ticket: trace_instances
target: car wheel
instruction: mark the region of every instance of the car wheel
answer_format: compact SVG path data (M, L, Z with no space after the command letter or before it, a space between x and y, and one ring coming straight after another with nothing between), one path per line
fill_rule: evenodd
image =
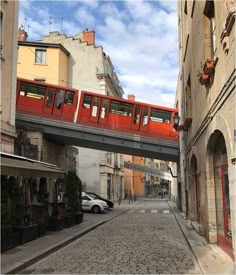
M96 214L100 212L100 207L96 205L92 207L92 212Z

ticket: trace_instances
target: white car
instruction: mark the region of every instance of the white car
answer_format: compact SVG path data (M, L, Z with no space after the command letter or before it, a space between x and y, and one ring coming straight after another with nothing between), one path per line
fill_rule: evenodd
M87 211L92 211L94 213L99 213L103 211L108 211L108 207L107 203L103 201L98 199L94 199L90 196L84 192L82 192L82 210Z

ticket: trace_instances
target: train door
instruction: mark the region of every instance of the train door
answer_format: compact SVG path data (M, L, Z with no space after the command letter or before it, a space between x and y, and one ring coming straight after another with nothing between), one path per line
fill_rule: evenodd
M99 120L99 112L101 100L101 98L95 96L92 98L92 102L90 116L89 120L92 122L98 122Z
M141 116L140 123L140 131L145 132L149 131L148 130L149 113L149 108L146 106L141 106L141 110L140 112Z
M138 105L134 105L133 115L132 119L131 128L135 130L140 130L141 118L142 108L143 106Z
M63 105L65 94L65 90L61 89L58 89L56 92L55 100L54 103L53 114L62 116L63 107Z
M47 90L44 103L43 112L46 113L52 114L53 110L53 104L55 96L55 93L56 89L54 88L50 88L50 86Z
M102 98L101 108L100 109L99 120L99 124L107 124L108 119L109 105L109 100L105 98Z

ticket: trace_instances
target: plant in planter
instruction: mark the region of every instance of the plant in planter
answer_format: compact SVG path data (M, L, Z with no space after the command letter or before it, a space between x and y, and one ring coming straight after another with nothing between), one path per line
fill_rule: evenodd
M58 205L56 201L55 203L53 203L49 204L49 209L51 209L51 215L49 215L48 228L48 230L55 231L62 230L64 226L64 218L60 217L59 214L58 209Z
M23 193L18 180L16 177L1 176L1 251L4 251L8 249L12 248L16 246L20 243L20 232L19 228L23 221Z
M41 236L45 234L47 230L48 226L49 217L48 208L48 202L49 194L47 191L47 179L45 178L40 178L39 190L37 194L37 200L41 205L39 208L39 236Z
M82 183L80 179L77 175L75 171L69 171L65 178L65 182L66 190L65 194L66 202L66 207L69 219L68 222L69 222L68 226L69 226L76 223L82 222L83 218L83 214L84 213L80 212L81 208L81 195Z
M215 66L214 60L208 59L207 59L204 65L203 70L205 74L211 75L213 72L214 74Z

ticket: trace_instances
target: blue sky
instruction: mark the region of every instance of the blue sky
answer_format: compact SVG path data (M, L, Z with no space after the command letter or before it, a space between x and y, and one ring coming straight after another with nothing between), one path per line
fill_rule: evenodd
M116 72L125 93L124 97L126 98L128 94L134 94L137 101L141 101L158 105L173 107L177 84L178 70L178 54L177 21L176 8L177 4L175 0L160 0L146 1L140 0L112 1L86 0L69 1L20 1L19 27L23 26L28 33L28 41L40 40L43 35L47 35L51 31L58 31L69 36L74 36L86 29L95 30L96 46L102 46L106 54L110 56Z

